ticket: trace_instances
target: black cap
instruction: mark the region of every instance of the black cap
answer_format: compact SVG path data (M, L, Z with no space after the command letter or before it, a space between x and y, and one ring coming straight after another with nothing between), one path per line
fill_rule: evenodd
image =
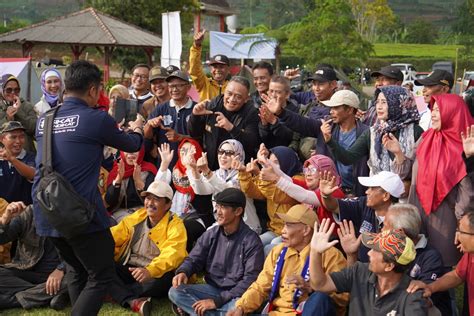
M188 83L191 83L191 80L188 74L187 73L180 70L177 70L172 73L166 78L166 80L168 83L171 79L176 78L180 79Z
M155 66L157 67L153 67L150 71L149 78L149 82L152 82L153 80L160 79L166 79L168 76L169 75L165 68L163 67Z
M440 85L449 86L450 90L453 86L454 84L454 79L453 75L449 72L445 70L437 69L430 73L426 78L417 80L414 81L415 85L420 86L429 86Z
M387 67L382 67L379 71L375 71L371 73L371 77L375 77L384 76L388 78L395 79L398 81L403 82L404 78L404 76L402 72L398 67L392 66L385 66Z
M334 69L333 68L325 67L319 67L312 76L308 77L307 81L308 80L309 80L321 82L338 81L337 75Z
M21 122L15 121L8 121L10 122L6 122L2 125L1 132L2 134L8 132L21 129L21 130L25 131L26 130L23 126Z
M218 64L223 64L228 66L230 65L230 61L228 57L225 55L219 54L212 57L209 62L209 65Z
M172 65L168 65L170 66L166 67L166 70L168 74L169 75L178 70L180 70L179 67Z
M245 208L246 202L246 197L244 193L239 189L235 188L227 188L222 191L218 193L214 196L214 201L218 204L225 206L240 207Z

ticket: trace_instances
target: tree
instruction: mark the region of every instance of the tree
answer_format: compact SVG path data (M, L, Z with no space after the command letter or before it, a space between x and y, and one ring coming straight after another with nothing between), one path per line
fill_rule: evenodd
M352 14L350 6L347 0L314 0L314 8L308 15L289 35L289 44L298 55L306 59L309 64L314 65L321 62L327 62L339 66L366 61L373 49L371 43L363 39L356 29L356 24Z
M434 44L438 36L438 31L436 27L431 23L421 19L417 19L407 26L407 35L405 39L406 44L407 43L430 44Z
M372 43L378 39L378 35L385 29L390 28L396 23L396 16L388 5L387 0L350 0L352 10L356 23L357 31L361 34L364 39Z
M85 6L91 6L100 11L160 35L162 31L162 25L161 18L163 12L180 11L181 23L183 31L191 30L193 19L193 11L197 8L194 0L162 0L158 1L154 0L85 0ZM141 50L137 49L128 49L118 48L114 51L113 60L119 64L123 70L130 71L135 63L146 61L145 53Z

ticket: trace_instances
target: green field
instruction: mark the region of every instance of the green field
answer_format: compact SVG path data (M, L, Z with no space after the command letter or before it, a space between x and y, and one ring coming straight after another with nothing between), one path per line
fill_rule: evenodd
M456 48L460 48L463 46L457 45L442 45L420 44L374 44L374 49L375 53L374 57L429 57L441 59L449 59L454 60L456 57Z

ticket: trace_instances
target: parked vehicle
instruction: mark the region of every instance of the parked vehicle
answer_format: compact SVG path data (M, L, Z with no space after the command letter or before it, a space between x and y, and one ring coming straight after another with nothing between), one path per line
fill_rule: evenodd
M435 62L432 66L432 71L437 70L445 70L451 73L452 74L454 73L453 69L453 63L449 61L438 61L440 62Z
M415 80L416 73L416 69L415 68L412 64L406 63L395 63L390 65L399 68L402 72L404 76L404 81L411 81Z

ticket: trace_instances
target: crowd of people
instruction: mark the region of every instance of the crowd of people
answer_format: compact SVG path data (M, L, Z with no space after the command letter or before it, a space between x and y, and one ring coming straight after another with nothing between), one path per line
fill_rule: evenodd
M332 65L321 64L309 78L310 90L292 93L289 81L299 73L294 68L277 75L269 62L256 62L252 68L254 92L248 78L230 75L230 59L223 54L210 57L210 77L203 72L201 45L206 32L197 32L190 50L189 69L138 64L132 69L131 86L117 85L104 92L99 67L87 61L76 61L68 66L64 78L52 67L41 74L42 98L35 106L20 98L20 80L8 73L0 77L0 309L48 306L58 311L72 305L72 315L97 315L104 301L113 302L142 315L151 315L151 299L167 297L176 315L425 315L474 315L474 112L462 98L450 92L455 81L449 72L437 70L414 84L424 86L422 112L410 90L402 86L404 76L397 67L386 66L371 74L375 79L375 92L365 112L357 92L338 84L338 74ZM51 142L52 168L67 180L78 194L95 208L92 218L83 233L66 237L49 220L38 198L43 156L47 154L48 137ZM118 104L136 107L136 115L125 121L117 121ZM463 311L457 311L454 289L464 283ZM52 135L46 135L45 116L55 113ZM197 92L194 100L189 91Z

